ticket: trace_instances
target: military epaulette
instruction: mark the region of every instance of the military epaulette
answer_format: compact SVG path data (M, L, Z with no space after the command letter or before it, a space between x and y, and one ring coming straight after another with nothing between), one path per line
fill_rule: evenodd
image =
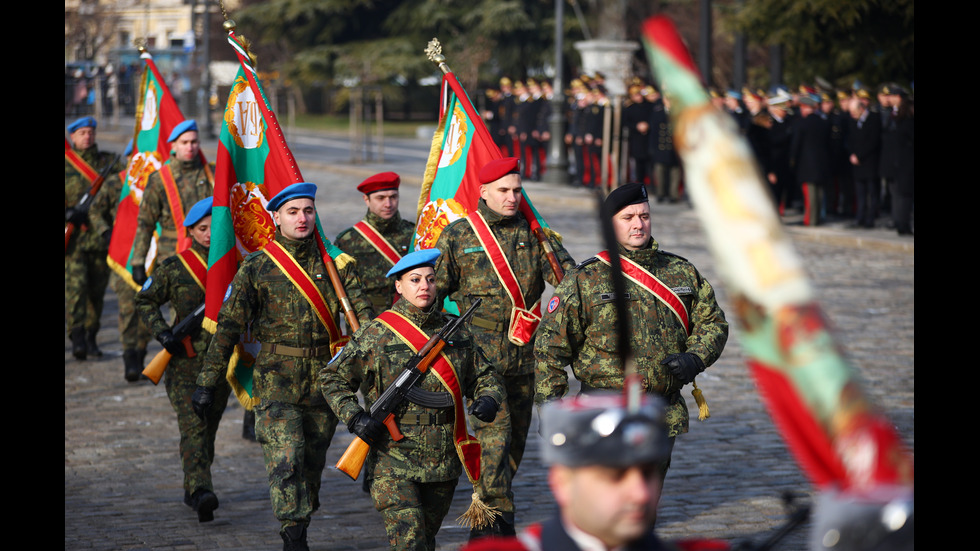
M177 255L173 255L163 260L160 265L162 267L179 261L179 257Z
M549 239L555 240L558 244L562 244L563 240L561 234L548 227L543 227L544 232Z
M673 253L661 249L657 251L661 254L662 254L675 257L680 259L686 262L691 262L687 259L677 254Z
M599 258L595 256L587 259L581 262L574 266L574 269L578 270L588 265L599 261Z

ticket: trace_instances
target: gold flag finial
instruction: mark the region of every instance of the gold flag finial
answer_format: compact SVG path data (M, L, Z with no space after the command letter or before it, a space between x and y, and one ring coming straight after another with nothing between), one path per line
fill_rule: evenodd
M147 42L146 38L138 38L134 39L133 43L141 55L147 52Z
M236 24L233 20L227 19L229 20L225 20L222 24L223 29L227 32L231 32L235 30L236 28Z
M450 70L445 61L446 58L442 55L442 48L441 44L437 38L433 38L424 50L429 60L437 64L444 73L448 74Z

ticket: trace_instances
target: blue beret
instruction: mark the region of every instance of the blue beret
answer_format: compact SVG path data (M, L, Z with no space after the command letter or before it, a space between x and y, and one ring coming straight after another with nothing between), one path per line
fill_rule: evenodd
M183 121L175 126L170 135L167 141L169 143L174 141L182 134L189 131L197 131L198 129L196 121L192 119Z
M94 129L97 127L97 123L95 119L91 116L87 116L78 119L69 124L67 128L68 132L72 133L81 128L86 127L90 127Z
M640 183L628 183L613 190L606 198L603 205L606 215L611 216L617 213L624 208L630 205L637 204L648 203L647 191L645 185Z
M188 212L183 223L185 227L192 227L205 217L211 215L213 202L213 197L209 197L196 203Z
M299 198L306 198L315 199L316 189L316 184L302 182L289 185L273 197L267 204L267 210L272 211L276 211L287 202Z
M133 139L130 139L124 151L124 156L128 156L127 157L131 155L133 151L133 146L134 144Z
M419 266L425 266L434 267L436 259L441 255L441 250L434 248L432 249L425 249L412 252L402 257L387 273L385 277L399 276L404 272Z

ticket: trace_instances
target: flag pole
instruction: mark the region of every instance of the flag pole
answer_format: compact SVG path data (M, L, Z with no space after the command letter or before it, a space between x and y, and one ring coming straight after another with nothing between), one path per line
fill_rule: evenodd
M547 235L532 211L528 206L526 201L522 201L521 209L528 221L532 231L544 250L549 264L558 282L561 282L564 276L564 270L560 263ZM433 38L424 50L429 60L436 64L445 76L454 75L446 63L446 59L442 52L442 46L437 38ZM479 118L479 124L485 125L482 118Z

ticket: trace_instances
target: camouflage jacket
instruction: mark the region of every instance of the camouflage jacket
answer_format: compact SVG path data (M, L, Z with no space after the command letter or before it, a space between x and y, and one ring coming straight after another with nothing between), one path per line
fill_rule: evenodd
M493 266L467 220L459 219L447 226L439 236L436 246L442 252L435 267L440 297L448 297L458 304L460 311L465 311L475 298L482 298L483 302L475 314L473 328L475 338L499 373L506 376L529 374L533 372L532 346L517 347L508 340L507 335L512 306L510 298L495 272ZM531 231L529 224L521 213L508 217L497 214L481 199L478 207L498 241L520 285L529 310L539 300L545 289L545 283L558 284L543 249ZM567 270L574 265L574 261L561 243L559 235L547 229L549 239L561 265Z
M115 213L110 209L100 209L96 205L103 196L110 197L114 194L118 197L121 188L118 182L118 173L125 168L121 162L117 162L115 167L111 169L95 197L90 199L89 214L89 224L80 228L76 227L69 243L67 254L77 249L87 251L107 251L109 241L102 236L112 225L112 221ZM84 195L89 192L92 183L66 160L65 165L65 206L66 210L77 205ZM108 152L101 152L96 144L83 151L75 150L77 154L97 172L101 172L107 164L113 162L114 155Z
M178 235L170 205L159 171L150 175L143 193L137 219L137 228L134 240L131 265L144 264L149 251L153 233L159 223L162 233L157 251L161 259L175 254ZM180 200L185 214L196 203L213 195L213 183L208 179L206 170L200 160L181 162L172 157L165 165L170 167L180 195Z
M362 410L355 393L361 387L369 404L374 403L402 372L414 354L406 344L380 321L374 320L361 327L338 357L320 372L319 383L324 396L341 421L345 423ZM400 423L399 428L406 438L396 443L388 438L374 448L377 453L377 469L419 482L443 481L458 478L462 472L454 442L452 422L423 425ZM488 395L503 404L505 390L498 376L468 331L464 327L443 350L455 368L462 394L470 398ZM449 320L435 306L428 312L422 311L405 300L400 300L390 309L403 315L430 336L438 332ZM405 400L394 412L396 420L407 414L432 414L451 410L428 408ZM425 391L447 393L446 389L432 372L428 372L416 386Z
M661 363L669 354L686 352L698 355L708 367L720 356L728 337L728 324L711 287L691 263L681 257L660 250L656 241L652 238L649 247L636 251L628 251L620 247L619 254L633 260L655 276L678 295L688 310L691 329L690 336L671 310L644 288L629 280L625 281L632 334L629 342L646 390L664 395L669 401L668 418L671 436L687 431L688 416L686 403L680 394L681 384ZM574 375L583 385L597 389L622 389L623 372L617 351L615 300L610 267L594 257L583 262L568 273L545 310L542 323L538 328L534 351L536 359L536 404L564 396L568 389L566 366L571 365Z
M153 335L158 337L161 333L172 328L162 315L160 307L168 303L175 316L173 322L174 326L190 314L205 301L205 293L177 255L165 259L136 295L135 301L137 311ZM175 366L190 370L194 365L198 369L211 340L211 334L199 327L192 335L191 344L197 355L194 359L185 358L183 354L175 356L167 370ZM195 242L191 246L206 262L208 257L208 249Z
M218 317L217 328L205 358L205 364L197 383L202 386L214 386L224 376L231 356L242 335L250 330L253 338L261 343L308 349L330 345L330 335L312 307L295 285L266 253L258 251L245 258L239 267ZM308 358L278 354L262 351L255 360L253 376L253 398L300 405L323 404L323 399L316 386L316 374L330 358L329 354ZM277 230L275 238L296 260L313 279L338 325L343 312L314 239L297 241L286 238ZM354 261L337 266L342 283L360 322L365 323L372 315L370 304L364 299Z
M366 298L372 303L375 312L379 313L391 307L395 293L393 283L386 276L392 265L380 252L357 231L352 227L340 233L334 241L336 246L356 259L360 278ZM386 220L368 211L363 220L376 229L403 256L408 252L414 236L414 224L401 218L397 212L391 219Z

